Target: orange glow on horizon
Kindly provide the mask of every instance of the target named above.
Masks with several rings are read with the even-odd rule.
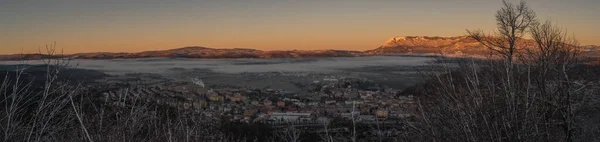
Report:
[[[392,37],[401,36],[461,36],[466,34],[465,29],[481,29],[489,32],[495,29],[494,13],[501,5],[500,1],[463,0],[455,1],[366,1],[350,0],[342,2],[332,1],[271,1],[267,0],[245,1],[201,1],[153,2],[130,0],[132,1],[75,1],[71,3],[59,3],[47,1],[24,2],[20,1],[12,1],[0,3],[0,54],[38,53],[38,47],[57,42],[57,49],[62,49],[66,54],[90,52],[136,52],[171,49],[189,46],[200,46],[212,48],[248,48],[262,50],[322,50],[327,49],[364,51],[376,48]],[[600,30],[597,26],[600,20],[597,16],[600,10],[596,8],[600,1],[575,0],[571,1],[541,1],[529,0],[529,4],[537,13],[541,20],[550,19],[576,36],[581,45],[600,45]]]

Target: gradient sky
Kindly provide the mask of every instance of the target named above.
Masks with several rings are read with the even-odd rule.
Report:
[[[481,29],[491,32],[495,27],[494,12],[501,7],[501,0],[320,0],[132,0],[0,0],[0,54],[27,53],[37,52],[38,47],[56,41],[59,48],[63,48],[65,53],[89,52],[136,52],[150,50],[170,49],[186,46],[201,46],[217,48],[251,48],[265,50],[283,50],[300,49],[305,50],[326,49],[366,50],[376,48],[391,37],[410,35],[441,36],[459,36],[465,34],[465,29]],[[563,27],[576,36],[582,45],[593,44],[600,45],[600,0],[528,0],[529,4],[537,13],[541,19],[549,19]]]

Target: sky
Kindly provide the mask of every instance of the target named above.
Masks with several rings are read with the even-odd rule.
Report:
[[[316,50],[323,49],[366,50],[378,47],[391,37],[400,36],[460,36],[466,34],[465,29],[480,29],[491,33],[495,28],[494,14],[501,6],[501,0],[275,0],[86,0],[0,0],[0,54],[37,53],[39,48],[56,42],[57,47],[65,53],[98,52],[134,52],[170,49],[188,46],[201,46],[215,48],[250,48],[264,50]],[[541,19],[550,20],[562,27],[577,38],[582,45],[600,45],[600,0],[529,0],[528,3]]]

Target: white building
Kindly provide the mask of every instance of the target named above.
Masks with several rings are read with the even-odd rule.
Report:
[[[340,114],[342,118],[349,119],[351,120],[353,117],[354,119],[358,118],[359,114],[360,116],[360,111],[352,111],[354,112],[346,113],[342,113]]]
[[[311,118],[311,113],[295,113],[291,112],[281,113],[273,112],[271,115],[270,119],[277,121],[284,122],[293,122],[298,121],[302,119]]]

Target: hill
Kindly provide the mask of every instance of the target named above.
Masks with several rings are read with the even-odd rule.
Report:
[[[443,53],[443,55],[452,56],[483,56],[492,54],[493,52],[472,38],[467,36],[445,37],[414,36],[413,36],[403,36],[391,38],[379,47],[375,49],[365,51],[366,54],[373,55],[400,54],[438,54]],[[584,56],[600,56],[600,46],[590,45],[580,47]],[[535,41],[531,39],[521,39],[517,46],[520,51],[529,48],[536,48],[530,45],[535,45]]]
[[[173,58],[208,58],[212,59],[223,58],[299,58],[322,57],[343,57],[366,56],[382,55],[401,54],[442,54],[446,56],[465,56],[469,57],[491,55],[490,50],[480,44],[475,40],[467,36],[446,37],[414,36],[402,36],[391,38],[377,48],[371,50],[363,51],[333,50],[289,50],[267,51],[252,49],[240,48],[222,49],[194,46],[165,50],[151,51],[147,51],[136,53],[111,53],[107,52],[87,53],[82,53],[67,55],[59,55],[51,56],[40,54],[28,54],[0,55],[0,61],[15,60],[37,60],[47,58],[95,59],[140,58],[162,57]],[[582,53],[587,56],[600,57],[600,46],[590,45],[582,46]],[[534,40],[524,39],[519,43],[521,48],[525,45],[533,45]]]
[[[445,55],[483,55],[491,53],[488,49],[475,40],[471,38],[466,36],[448,37],[440,37],[418,36],[402,36],[400,37],[394,37],[388,40],[382,45],[376,49],[365,51],[366,53],[371,54],[437,54],[443,53]]]
[[[174,49],[154,51],[147,51],[136,53],[111,53],[107,52],[85,53],[81,53],[66,55],[55,55],[51,56],[42,54],[24,54],[4,55],[0,55],[0,61],[19,60],[37,60],[47,58],[59,58],[82,59],[117,59],[140,58],[165,57],[172,58],[208,58],[212,59],[223,58],[297,58],[320,57],[341,57],[364,56],[363,52],[358,51],[336,50],[300,50],[278,51],[266,51],[251,49],[240,48],[226,49],[219,49],[195,46],[187,47]]]

